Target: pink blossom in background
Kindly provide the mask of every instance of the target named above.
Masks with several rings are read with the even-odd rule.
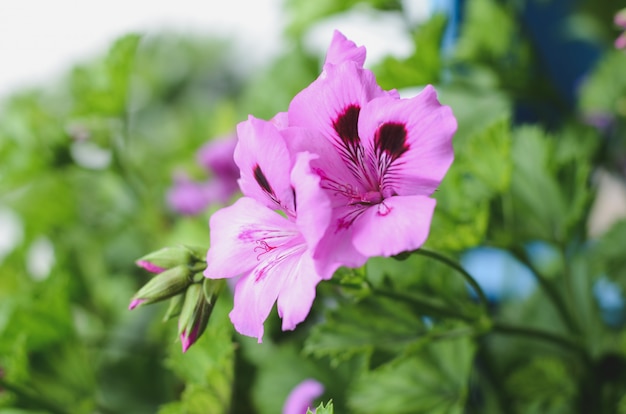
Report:
[[[205,181],[193,181],[184,173],[180,172],[175,175],[173,185],[169,190],[166,197],[168,205],[176,212],[186,215],[196,215],[202,213],[212,204],[226,204],[238,190],[237,180],[239,176],[239,171],[234,161],[233,155],[237,137],[233,135],[215,139],[210,141],[198,150],[196,156],[198,164],[204,168],[210,175]]]
[[[319,186],[319,178],[310,171],[309,164],[314,155],[302,152],[291,158],[285,143],[285,135],[291,131],[279,130],[274,123],[251,117],[238,125],[239,142],[235,152],[235,160],[241,171],[239,183],[244,196],[232,205],[215,212],[210,219],[211,246],[207,254],[207,267],[204,273],[208,278],[232,278],[242,275],[235,287],[234,306],[229,318],[239,333],[257,338],[261,343],[264,332],[263,324],[276,302],[283,330],[291,330],[306,318],[314,301],[316,285],[322,280],[330,278],[337,266],[325,265],[326,273],[317,272],[309,245],[317,243],[328,223],[330,211],[328,201]],[[312,217],[299,214],[298,209],[314,204],[329,212]]]
[[[317,381],[312,379],[306,379],[300,383],[291,391],[284,404],[282,414],[306,414],[308,409],[311,408],[314,413],[315,409],[312,407],[314,400],[322,395],[324,391],[323,385]]]
[[[237,142],[237,138],[235,134],[211,140],[199,149],[196,155],[198,164],[202,166],[215,177],[225,182],[231,189],[233,194],[238,189],[236,182],[239,177],[239,170],[233,159],[234,152]]]
[[[615,15],[614,20],[615,25],[622,29],[626,29],[626,8],[621,10]],[[616,39],[614,44],[616,48],[621,49],[626,49],[626,30]]]
[[[202,182],[192,181],[184,172],[178,172],[174,178],[174,184],[168,191],[166,197],[168,205],[175,211],[181,214],[188,215],[196,215],[201,213],[207,208],[214,196],[211,182]]]

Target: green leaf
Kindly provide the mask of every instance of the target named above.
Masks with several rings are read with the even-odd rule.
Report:
[[[319,75],[317,61],[297,51],[292,51],[278,58],[271,67],[255,76],[251,81],[243,94],[241,106],[248,112],[260,118],[269,119],[279,112],[287,110],[289,103],[298,92],[304,88]]]
[[[386,10],[399,10],[401,2],[397,0],[320,0],[313,2],[305,0],[290,0],[286,2],[286,8],[290,15],[290,24],[287,29],[287,33],[291,35],[295,38],[300,38],[312,24],[324,18],[332,15],[347,11],[356,6],[369,6],[375,8]]]
[[[209,412],[218,414],[228,412],[231,398],[234,369],[234,347],[232,341],[232,325],[227,314],[231,306],[231,302],[223,298],[217,301],[207,327],[201,337],[183,354],[178,340],[170,346],[169,354],[166,360],[166,366],[177,374],[185,383],[185,389],[181,397],[180,406],[187,410],[182,412],[196,413]],[[166,405],[163,412],[167,413],[171,406]],[[175,329],[171,333],[175,335]]]
[[[512,168],[509,105],[506,99],[495,93],[486,93],[481,96],[452,89],[441,93],[441,100],[451,106],[460,127],[454,137],[455,160],[435,195],[437,205],[431,227],[431,232],[426,246],[435,250],[451,250],[458,251],[480,244],[486,232],[490,216],[489,204],[494,197],[509,189]]]
[[[591,199],[589,176],[591,172],[591,159],[594,155],[593,147],[597,144],[589,143],[593,137],[580,131],[566,130],[555,136],[547,134],[538,127],[532,126],[521,126],[514,131],[512,154],[514,166],[511,184],[511,192],[503,196],[503,232],[494,237],[506,244],[523,240],[544,239],[560,244],[565,242],[573,231],[577,231],[583,217],[587,214]]]
[[[534,80],[531,76],[535,73],[529,70],[532,58],[530,43],[526,41],[515,12],[515,6],[508,2],[502,2],[495,0],[476,0],[464,3],[463,18],[457,42],[455,46],[455,59],[464,65],[464,78],[473,71],[480,70],[488,73],[488,76],[495,76],[506,87],[518,90],[520,94],[529,94],[528,90],[523,88]]]
[[[305,342],[304,352],[318,357],[329,356],[336,362],[347,359],[357,353],[371,351],[375,348],[391,352],[401,352],[404,347],[418,339],[426,330],[423,322],[410,306],[403,304],[391,299],[370,297],[355,304],[345,304],[334,311],[329,312],[324,323],[315,326]]]
[[[270,414],[281,412],[283,405],[292,389],[307,378],[313,378],[327,385],[328,376],[317,362],[306,358],[301,352],[299,345],[291,341],[277,345],[268,340],[264,340],[263,344],[258,344],[256,339],[241,338],[242,347],[247,359],[258,367],[251,392],[254,405],[259,414]]]
[[[140,35],[131,34],[122,37],[113,44],[104,60],[90,66],[77,66],[73,71],[70,83],[75,100],[75,115],[99,114],[119,117],[125,114],[129,92],[129,87],[135,54],[140,40]]]
[[[517,368],[506,381],[506,388],[509,394],[513,396],[516,412],[531,413],[560,413],[564,414],[574,412],[577,408],[572,404],[576,399],[578,392],[575,376],[566,362],[558,358],[541,356],[534,358],[527,365]]]
[[[348,403],[354,412],[363,413],[392,413],[396,414],[411,413],[447,414],[463,412],[467,391],[467,385],[475,350],[473,342],[467,336],[450,340],[445,340],[429,343],[413,354],[398,358],[391,362],[361,376],[350,391]]]
[[[585,77],[580,90],[579,107],[585,115],[604,115],[617,114],[626,118],[626,108],[624,104],[624,99],[626,88],[626,77],[623,76],[626,65],[626,54],[619,50],[613,50],[607,52],[588,76]]]
[[[320,405],[316,408],[315,412],[314,412],[309,409],[307,409],[307,413],[305,414],[333,414],[334,412],[332,401],[332,400],[325,405],[324,403],[320,403]]]
[[[624,246],[626,246],[626,220],[621,220],[614,224],[593,246],[591,250],[591,264],[593,271],[597,274],[605,274],[618,283],[626,290],[626,254],[624,254]]]
[[[400,59],[393,57],[388,57],[374,69],[378,82],[383,89],[390,89],[439,83],[442,69],[440,50],[441,46],[441,41],[447,20],[444,15],[435,15],[427,22],[417,28],[413,37],[415,52],[406,59]]]

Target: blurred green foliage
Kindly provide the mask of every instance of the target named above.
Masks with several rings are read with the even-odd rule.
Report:
[[[130,297],[150,276],[134,266],[134,260],[158,248],[182,243],[208,246],[208,212],[196,217],[182,217],[167,209],[164,198],[177,168],[200,176],[193,153],[210,138],[229,133],[250,113],[266,119],[287,108],[291,98],[317,76],[323,56],[311,56],[303,46],[303,37],[318,21],[359,7],[404,15],[404,1],[311,1],[291,0],[285,3],[289,16],[286,34],[292,45],[267,66],[242,72],[228,42],[163,33],[157,36],[127,35],[116,41],[102,57],[76,66],[54,85],[18,91],[0,105],[0,213],[15,219],[19,229],[13,248],[0,254],[0,413],[277,413],[294,385],[311,376],[325,385],[320,413],[626,413],[626,340],[623,308],[618,323],[607,323],[593,287],[604,276],[626,292],[626,221],[617,222],[604,234],[590,234],[590,216],[598,190],[593,174],[605,170],[623,182],[626,171],[626,54],[612,50],[611,13],[618,8],[609,0],[580,2],[572,9],[563,35],[592,42],[599,51],[599,61],[580,83],[573,105],[565,105],[548,75],[540,70],[541,57],[521,18],[528,2],[497,0],[466,0],[457,44],[445,55],[440,48],[448,20],[443,14],[403,27],[415,50],[407,56],[387,56],[372,66],[384,88],[418,88],[429,82],[436,85],[440,100],[453,108],[459,127],[454,141],[456,160],[435,196],[438,202],[427,247],[455,260],[466,250],[480,245],[505,248],[534,273],[539,287],[527,298],[483,306],[473,298],[456,270],[430,257],[374,258],[362,269],[342,269],[332,281],[321,283],[311,316],[293,332],[282,332],[275,310],[267,322],[264,344],[234,334],[228,315],[233,300],[225,293],[218,301],[205,334],[186,354],[181,353],[175,324],[161,322],[165,308],[159,304],[128,312]],[[543,241],[558,253],[549,267],[526,252],[527,242]],[[541,104],[535,122],[519,122],[517,110],[531,102]],[[53,262],[34,255],[42,244],[53,249]],[[545,121],[545,105],[559,114],[558,122]],[[47,266],[41,271],[32,266],[38,261]]]

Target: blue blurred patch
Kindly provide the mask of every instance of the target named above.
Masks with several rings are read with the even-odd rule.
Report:
[[[536,286],[536,281],[531,271],[505,250],[491,247],[477,247],[464,253],[461,258],[461,264],[482,288],[489,301],[498,302],[525,298],[533,292]]]
[[[624,307],[625,305],[623,293],[620,286],[610,280],[605,276],[603,276],[597,280],[593,287],[593,292],[599,307],[603,321],[608,325],[612,327],[621,327],[624,323]]]

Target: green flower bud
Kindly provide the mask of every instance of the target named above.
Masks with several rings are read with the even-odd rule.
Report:
[[[140,305],[145,304],[152,303],[164,300],[183,292],[192,282],[190,270],[187,265],[178,265],[163,272],[154,277],[147,283],[133,296],[129,308],[131,310]]]
[[[169,304],[168,308],[163,318],[163,323],[171,319],[180,315],[182,308],[185,294],[181,293],[171,298]]]
[[[202,283],[194,284],[188,287],[179,318],[179,334],[182,344],[182,349],[185,353],[189,348],[202,334],[206,328],[212,311],[216,301],[224,285],[224,280],[214,280],[205,278]]]
[[[195,247],[180,245],[182,246],[169,247],[163,248],[144,256],[136,261],[137,265],[153,273],[160,273],[176,266],[186,264],[192,266],[204,263],[206,254],[206,248]]]

